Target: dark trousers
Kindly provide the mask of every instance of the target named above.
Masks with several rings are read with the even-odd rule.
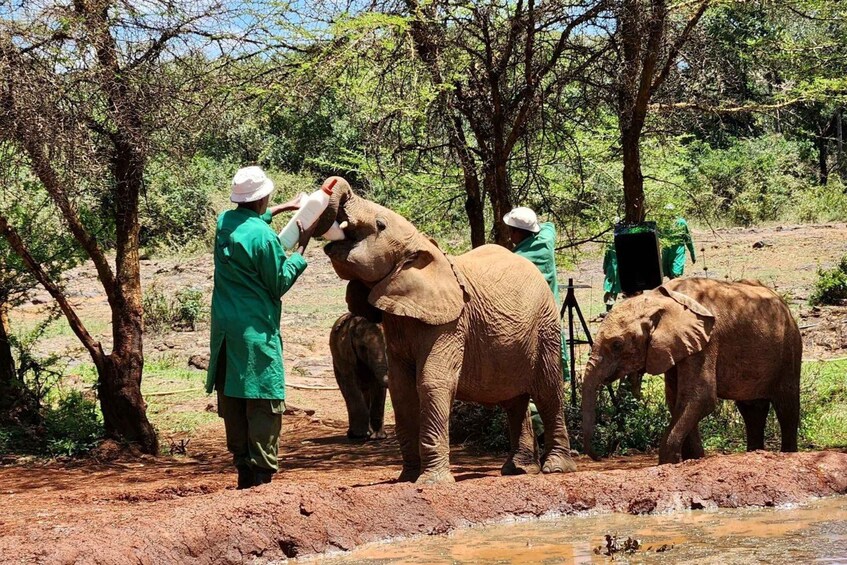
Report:
[[[217,368],[215,387],[217,391],[218,415],[223,418],[225,424],[227,448],[233,455],[233,462],[236,467],[247,467],[251,469],[274,472],[278,471],[278,447],[282,421],[282,415],[285,409],[285,400],[261,399],[248,399],[225,396],[226,361],[225,343],[221,348]]]

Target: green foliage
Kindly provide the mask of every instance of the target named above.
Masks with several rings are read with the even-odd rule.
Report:
[[[99,412],[95,402],[87,398],[80,391],[71,391],[66,395],[62,396],[55,407],[51,407],[46,411],[44,420],[46,433],[44,439],[44,449],[47,454],[55,456],[79,456],[91,450],[103,436],[103,427]]]
[[[185,163],[174,162],[163,156],[152,161],[146,169],[145,180],[146,191],[142,197],[141,208],[141,245],[163,248],[180,249],[205,242],[204,238],[214,220],[214,205],[213,195],[226,189],[236,168],[226,161],[218,162],[210,158],[197,156]]]
[[[505,412],[499,407],[486,407],[473,403],[455,401],[451,410],[449,427],[451,444],[465,444],[485,452],[501,452],[508,451],[510,447],[508,428],[508,422]]]
[[[809,301],[811,305],[819,305],[824,304],[833,305],[847,299],[847,255],[845,255],[836,266],[831,269],[818,269],[818,278],[815,283],[814,289],[810,297]]]
[[[812,449],[839,448],[847,447],[847,360],[804,363],[801,385],[801,443]]]
[[[172,300],[168,295],[153,284],[144,294],[142,301],[144,313],[145,328],[155,332],[160,332],[173,329],[194,331],[198,323],[206,319],[207,315],[203,292],[199,289],[187,288],[178,291]]]
[[[669,421],[669,414],[665,404],[663,384],[661,379],[645,377],[642,387],[642,400],[636,399],[626,382],[616,387],[616,402],[613,403],[605,388],[600,394],[597,406],[597,417],[593,445],[597,453],[608,453],[629,454],[637,452],[648,452],[658,448],[660,439]],[[571,446],[581,449],[581,428],[578,440]]]

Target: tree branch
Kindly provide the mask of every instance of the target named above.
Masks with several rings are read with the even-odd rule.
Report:
[[[62,291],[49,277],[49,276],[39,263],[34,259],[27,247],[15,229],[10,226],[6,217],[0,214],[0,234],[4,237],[15,252],[24,262],[28,269],[56,301],[67,319],[72,330],[89,352],[96,363],[101,362],[104,356],[102,345],[91,336]]]
[[[674,64],[680,50],[687,40],[692,31],[704,14],[709,5],[711,0],[703,0],[697,10],[687,23],[683,31],[677,38],[668,54],[667,59],[660,73],[653,82],[650,88],[651,97],[664,82]]]

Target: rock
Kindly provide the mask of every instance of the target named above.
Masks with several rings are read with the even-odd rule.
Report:
[[[176,348],[177,344],[175,342],[171,341],[164,341],[163,344],[166,348],[171,349],[172,349]]]
[[[758,249],[763,248],[767,245],[764,241],[757,241],[751,246],[755,249]]]
[[[192,355],[188,361],[188,365],[197,369],[202,370],[208,370],[209,364],[209,355]]]

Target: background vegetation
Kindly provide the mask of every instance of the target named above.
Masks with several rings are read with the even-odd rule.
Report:
[[[822,222],[847,219],[847,164],[842,123],[847,96],[847,7],[835,0],[720,1],[602,0],[536,3],[522,0],[350,2],[342,9],[334,2],[145,2],[143,10],[119,1],[0,1],[0,312],[0,425],[47,437],[48,452],[74,452],[100,433],[138,443],[149,453],[159,449],[141,401],[141,316],[148,330],[192,327],[205,316],[200,296],[190,289],[172,297],[139,283],[138,258],[209,249],[215,214],[227,204],[228,181],[239,166],[256,163],[270,171],[280,201],[332,174],[345,175],[359,192],[400,212],[452,252],[504,238],[500,217],[512,205],[527,205],[558,224],[563,248],[599,239],[619,217],[662,220],[666,204],[701,226],[749,226],[772,222]],[[92,377],[103,417],[90,410],[90,397],[44,393],[50,359],[35,363],[5,314],[39,284],[48,288],[93,360],[97,375]],[[113,311],[113,352],[92,339],[64,295],[61,274],[84,260],[93,260]],[[621,452],[653,447],[665,415],[657,384],[648,384],[644,401],[613,413],[607,404],[598,441]],[[808,369],[804,436],[811,446],[844,441],[836,428],[845,416],[826,412],[827,401],[842,398],[844,388],[824,365]],[[813,303],[844,300],[845,264],[822,272]],[[721,432],[740,426],[735,410],[723,407],[706,425],[708,445],[725,448]],[[78,413],[80,427],[72,431],[68,413]]]

